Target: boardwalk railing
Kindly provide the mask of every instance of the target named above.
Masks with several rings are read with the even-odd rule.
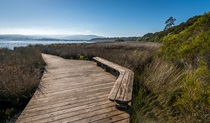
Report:
[[[107,60],[103,59],[99,57],[94,57],[93,59],[96,61],[98,66],[102,67],[102,68],[116,76],[117,76],[117,79],[108,97],[111,101],[114,101],[118,103],[119,104],[128,104],[132,99],[133,82],[134,80],[134,72],[126,68],[114,63]]]

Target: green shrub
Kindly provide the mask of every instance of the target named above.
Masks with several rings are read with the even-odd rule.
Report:
[[[210,77],[209,60],[209,56],[205,54],[209,53],[210,47],[210,30],[209,26],[210,22],[210,13],[207,13],[202,16],[191,26],[187,28],[178,34],[169,34],[163,38],[163,45],[161,48],[160,55],[158,56],[163,56],[164,59],[178,65],[179,67],[181,63],[184,67],[181,68],[185,71],[178,83],[180,86],[178,87],[179,93],[174,95],[174,100],[171,104],[172,108],[170,110],[173,115],[169,115],[169,121],[172,122],[178,121],[177,122],[183,121],[181,122],[205,122],[209,121],[210,113],[209,115],[210,109],[210,95],[209,91],[210,85]],[[174,87],[176,86],[171,86]]]
[[[176,111],[180,113],[179,117],[184,117],[186,118],[181,120],[187,121],[198,122],[207,122],[209,119],[210,114],[209,116],[210,108],[209,110],[210,100],[210,86],[204,83],[198,78],[196,73],[190,72],[183,78],[182,83],[183,81],[181,89],[182,91],[181,95],[177,96],[177,100],[173,105]]]

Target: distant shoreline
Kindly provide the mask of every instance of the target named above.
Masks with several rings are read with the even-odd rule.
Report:
[[[57,44],[67,44],[82,43],[95,43],[95,41],[84,41],[86,40],[78,41],[63,41],[61,40],[57,41],[43,40],[44,41],[36,40],[4,40],[6,41],[1,40],[0,43],[0,49],[3,48],[7,48],[11,50],[12,50],[16,47],[25,47],[31,45],[37,45],[41,44],[42,45]]]

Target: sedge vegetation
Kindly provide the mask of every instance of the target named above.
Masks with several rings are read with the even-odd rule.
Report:
[[[41,56],[41,52],[37,50],[30,48],[15,48],[14,50],[4,49],[0,49],[0,122],[4,123],[5,122],[9,122],[10,120],[14,120],[16,119],[12,119],[16,114],[22,110],[29,100],[38,86],[41,78],[42,73],[44,69],[43,68],[45,64]]]
[[[40,45],[34,46],[38,49],[44,53],[60,56],[67,59],[73,59],[88,60],[92,60],[92,57],[98,56],[119,64],[133,70],[137,70],[139,66],[151,58],[155,52],[156,52],[160,45],[158,43],[154,43],[146,42],[148,43],[141,42],[143,43],[135,42],[115,42],[113,43],[103,43],[83,44],[55,44],[44,46]],[[142,61],[143,62],[138,62],[138,61]]]

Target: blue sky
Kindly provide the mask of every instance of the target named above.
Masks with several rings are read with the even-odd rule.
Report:
[[[189,18],[196,15],[200,15],[206,12],[210,11],[210,0],[0,0],[0,34],[67,34],[71,35],[76,34],[93,34],[97,35],[114,37],[117,36],[141,36],[148,32],[154,32],[163,30],[165,20],[172,16],[177,19],[175,25],[185,21]]]

